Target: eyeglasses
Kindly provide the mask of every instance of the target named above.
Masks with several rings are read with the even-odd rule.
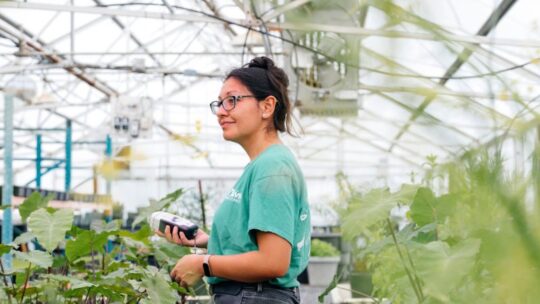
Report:
[[[219,107],[223,107],[224,110],[229,111],[233,110],[235,107],[238,101],[239,101],[243,98],[255,98],[255,96],[251,95],[240,95],[238,96],[230,96],[226,97],[221,100],[214,101],[210,103],[210,107],[213,114],[217,114]]]

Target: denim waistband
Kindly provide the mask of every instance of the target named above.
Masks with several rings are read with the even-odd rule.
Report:
[[[267,288],[276,289],[286,290],[294,292],[298,287],[283,287],[266,282],[254,283],[248,283],[233,281],[227,281],[214,284],[210,284],[210,290],[211,294],[218,293],[236,294],[242,289],[253,289],[259,291],[259,292]]]

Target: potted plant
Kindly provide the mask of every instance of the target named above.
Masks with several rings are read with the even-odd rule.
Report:
[[[317,239],[313,239],[311,243],[311,250],[309,262],[307,270],[308,270],[308,278],[310,285],[324,286],[328,286],[331,282],[337,270],[338,264],[340,260],[340,251],[331,244],[325,241]]]
[[[352,270],[350,274],[351,296],[354,298],[359,298],[371,296],[373,288],[371,274],[369,271],[364,259],[357,259],[352,266]]]

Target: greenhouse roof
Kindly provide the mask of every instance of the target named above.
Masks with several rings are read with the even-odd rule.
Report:
[[[73,142],[72,168],[80,170],[73,174],[71,188],[90,191],[94,168],[103,175],[121,179],[203,180],[236,179],[248,160],[239,146],[223,141],[219,126],[208,105],[218,94],[224,75],[232,68],[242,65],[255,56],[269,55],[288,72],[291,81],[290,95],[296,102],[295,117],[304,130],[299,138],[285,136],[284,140],[297,154],[307,179],[327,181],[340,172],[359,182],[399,183],[410,180],[414,172],[422,172],[435,158],[439,162],[458,157],[468,149],[491,143],[508,134],[526,136],[526,131],[538,125],[540,86],[540,3],[535,0],[486,0],[402,1],[372,0],[322,1],[154,0],[132,1],[29,1],[0,1],[0,87],[2,95],[14,94],[14,161],[15,185],[31,184],[34,180],[37,134],[41,135],[43,157],[54,161],[65,157],[66,120],[71,121]],[[128,173],[104,161],[107,135],[111,136],[114,159],[129,165]],[[55,188],[58,181],[48,180],[49,187]],[[2,102],[2,118],[7,113]],[[519,153],[519,147],[512,147],[513,153]]]

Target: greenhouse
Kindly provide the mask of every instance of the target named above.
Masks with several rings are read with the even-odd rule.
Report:
[[[539,303],[540,293],[540,135],[540,3],[536,0],[339,0],[140,0],[0,0],[0,184],[1,188],[0,303],[504,303]]]

